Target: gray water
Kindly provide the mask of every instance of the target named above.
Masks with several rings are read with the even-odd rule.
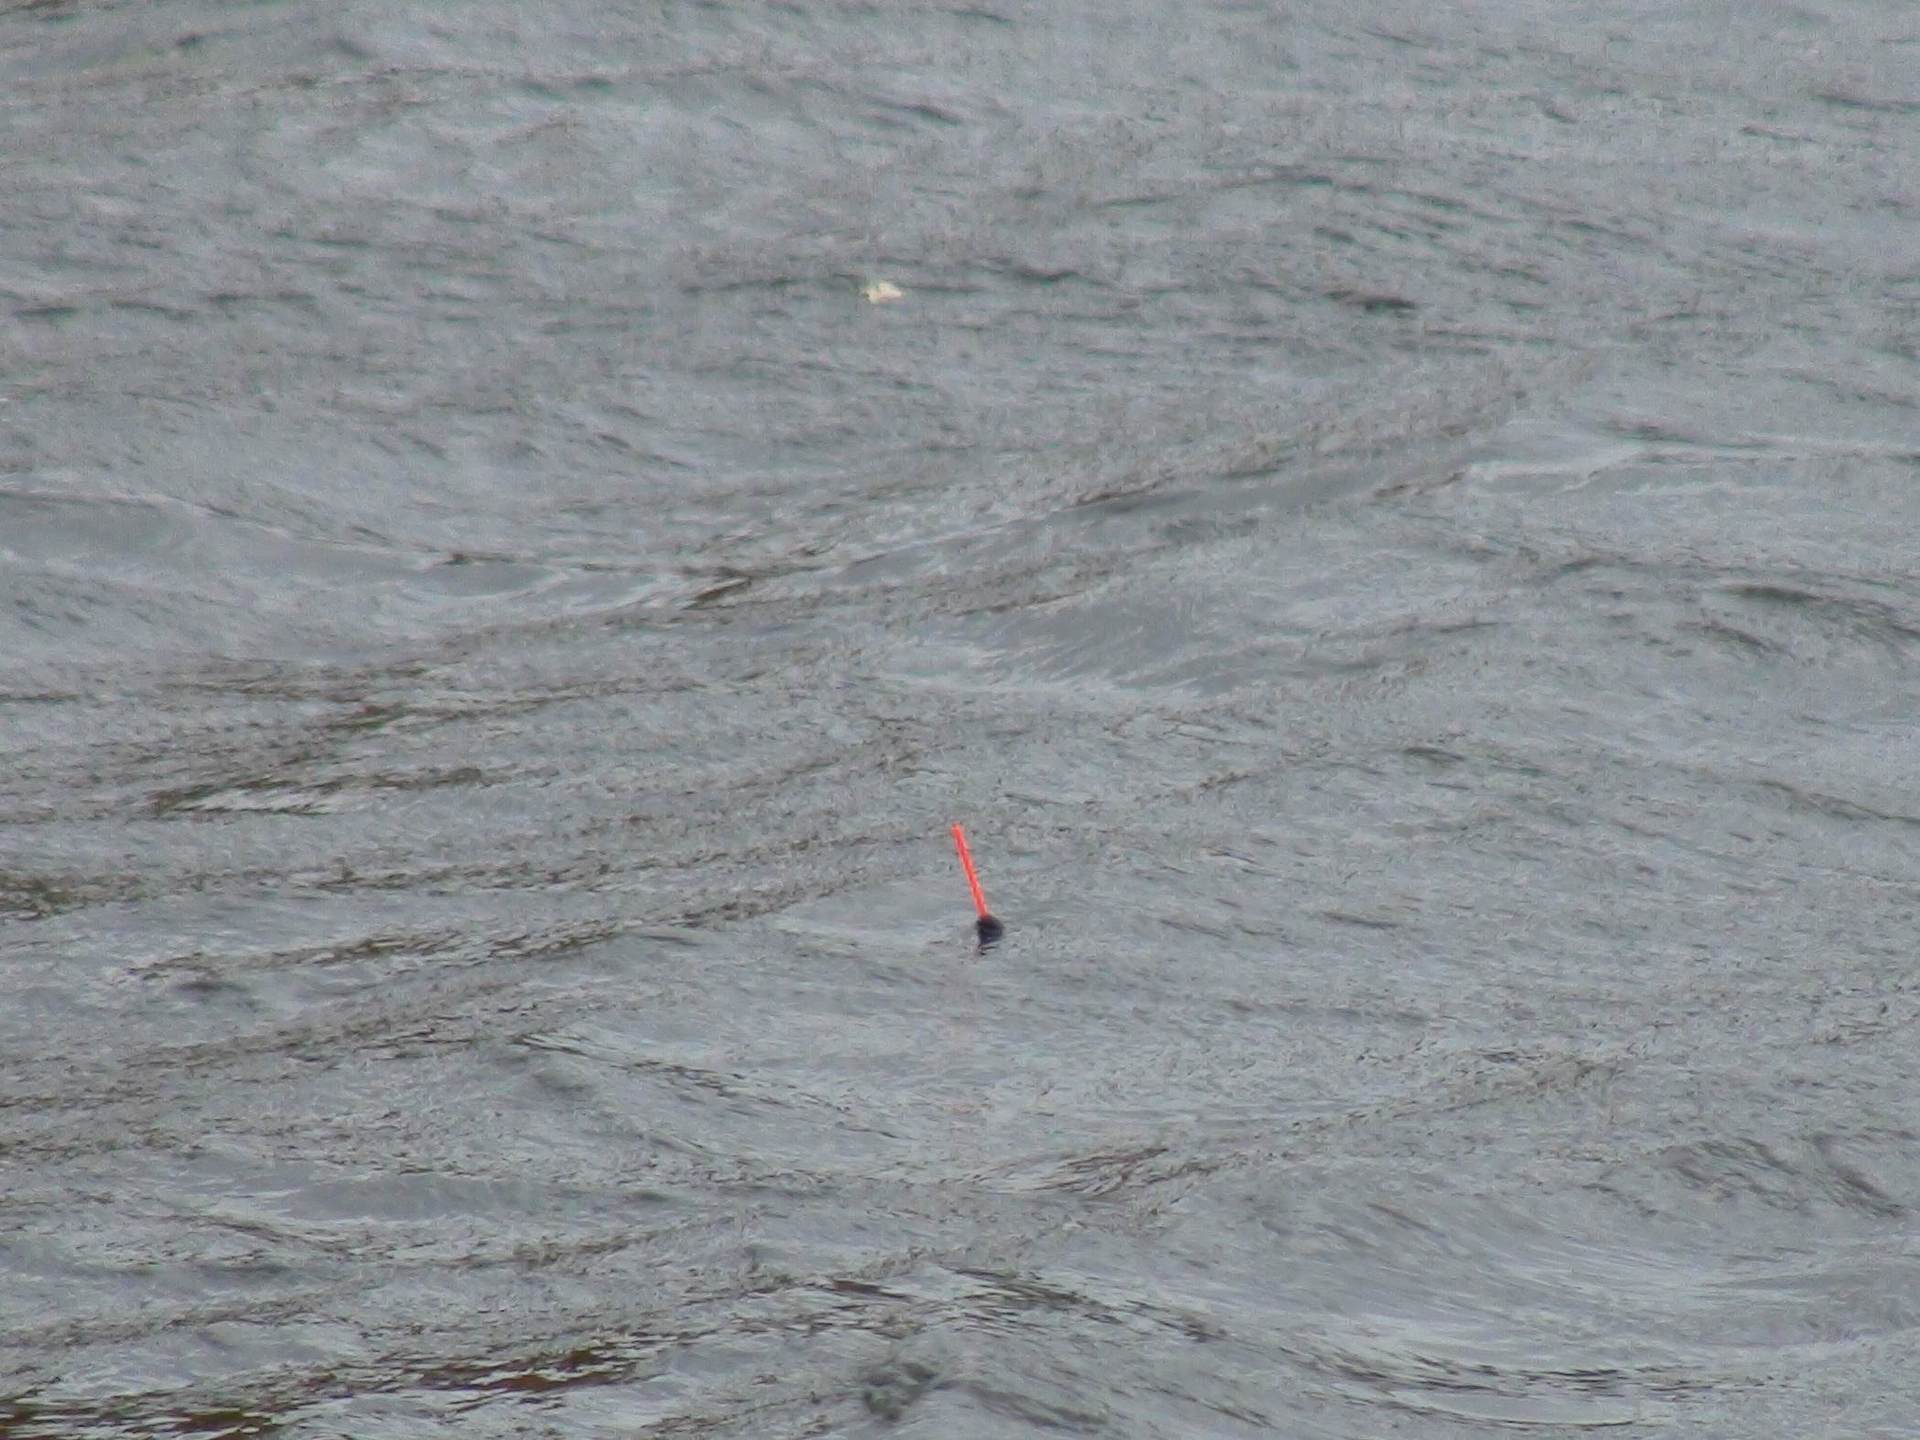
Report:
[[[1920,1434],[1920,925],[1920,87],[1920,24],[1905,1],[1560,5],[541,4],[14,0],[0,10],[0,1425],[6,1437],[825,1436],[1911,1436]],[[946,826],[966,823],[1007,939],[981,954]]]

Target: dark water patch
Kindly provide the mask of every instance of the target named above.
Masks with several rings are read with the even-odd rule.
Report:
[[[222,310],[270,309],[283,306],[292,307],[317,314],[319,309],[318,297],[308,291],[294,289],[256,291],[222,290],[209,293],[206,297],[208,303]]]
[[[1425,744],[1407,746],[1402,752],[1410,758],[1425,761],[1445,767],[1466,763],[1467,757],[1459,752],[1445,747]]]
[[[1792,808],[1823,817],[1848,822],[1876,822],[1911,826],[1920,825],[1920,815],[1909,814],[1814,790],[1785,781],[1769,780],[1760,782],[1761,788],[1781,798]]]
[[[151,799],[151,813],[157,818],[196,814],[266,812],[309,815],[320,814],[335,808],[336,798],[357,793],[406,792],[450,786],[468,786],[486,783],[483,774],[472,766],[405,774],[357,774],[349,778],[302,780],[255,777],[229,782],[212,782],[159,792]]]
[[[1885,603],[1783,583],[1751,582],[1729,585],[1727,593],[1758,606],[1782,608],[1825,623],[1838,624],[1853,632],[1903,645],[1920,639],[1920,626],[1909,622],[1897,608]]]
[[[1378,917],[1361,915],[1337,910],[1323,910],[1316,913],[1322,918],[1337,924],[1355,926],[1368,929],[1383,930],[1393,930],[1402,928],[1402,922]]]
[[[1920,99],[1871,94],[1851,87],[1825,87],[1814,90],[1814,99],[1838,109],[1885,113],[1899,116],[1920,115]]]
[[[196,1007],[211,1005],[244,1009],[254,1009],[254,996],[248,987],[203,968],[196,971],[190,968],[193,962],[176,962],[176,968],[188,971],[183,977],[174,981],[171,988],[174,994]]]
[[[1002,272],[1021,283],[1044,287],[1055,286],[1071,280],[1087,280],[1091,278],[1071,267],[1049,265],[1042,262],[1019,259],[1009,259],[1002,263]]]
[[[149,299],[113,298],[107,303],[110,309],[138,314],[153,314],[169,320],[183,322],[199,319],[199,311],[192,307],[176,306]]]
[[[126,902],[139,896],[144,889],[138,876],[124,870],[114,873],[85,874],[77,872],[39,874],[0,871],[0,914],[11,912],[11,918],[28,921],[44,921],[91,908]]]
[[[1748,1202],[1800,1214],[1824,1205],[1857,1211],[1876,1220],[1896,1219],[1910,1209],[1884,1192],[1853,1163],[1836,1163],[1835,1137],[1816,1137],[1809,1143],[1784,1146],[1751,1138],[1705,1141],[1673,1149],[1662,1158],[1684,1183],[1715,1201],[1736,1204]]]
[[[373,934],[341,943],[251,954],[196,952],[162,958],[141,967],[140,978],[166,980],[178,972],[229,977],[224,983],[252,974],[277,971],[324,970],[341,967],[361,968],[375,962],[383,975],[430,963],[437,965],[454,960],[472,942],[458,931]]]
[[[937,1367],[922,1360],[905,1357],[878,1368],[865,1377],[861,1393],[862,1403],[877,1416],[889,1422],[898,1422],[914,1404],[939,1382],[942,1374]]]
[[[84,890],[54,878],[10,872],[0,872],[0,919],[27,921],[39,920],[89,903]]]
[[[1087,1396],[1073,1394],[1069,1386],[1058,1382],[1034,1392],[982,1378],[957,1379],[951,1389],[973,1401],[994,1418],[1041,1431],[1088,1435],[1105,1433],[1114,1420],[1111,1408],[1090,1406]]]
[[[155,1396],[153,1408],[122,1402],[99,1405],[67,1403],[41,1404],[29,1398],[12,1402],[0,1414],[8,1435],[23,1440],[79,1440],[83,1437],[146,1435],[156,1437],[190,1437],[194,1440],[249,1440],[286,1434],[287,1418],[251,1408],[215,1404],[204,1408],[174,1405],[167,1397]]]
[[[685,604],[690,609],[704,608],[735,597],[754,583],[756,576],[744,575],[728,575],[697,591]]]
[[[1401,296],[1377,292],[1366,292],[1340,288],[1328,292],[1328,298],[1369,313],[1409,314],[1420,309],[1418,303]]]
[[[577,1389],[641,1383],[664,1370],[662,1352],[695,1339],[698,1332],[683,1331],[596,1340],[529,1354],[455,1358],[396,1354],[375,1361],[316,1370],[292,1380],[268,1382],[250,1404],[194,1403],[194,1396],[159,1392],[104,1404],[39,1405],[30,1400],[15,1403],[13,1417],[22,1428],[9,1434],[67,1437],[92,1434],[218,1437],[270,1436],[296,1432],[339,1412],[341,1401],[371,1396],[420,1397],[443,1395],[454,1401],[446,1418],[472,1414],[501,1400],[538,1414],[540,1399]]]
[[[1711,1390],[1711,1385],[1684,1375],[1605,1368],[1530,1368],[1380,1346],[1343,1348],[1327,1345],[1298,1352],[1310,1373],[1316,1372],[1344,1391],[1355,1387],[1380,1399],[1390,1410],[1451,1420],[1475,1427],[1599,1429],[1640,1425],[1646,1417],[1633,1398],[1657,1381],[1668,1388]]]
[[[16,319],[54,324],[73,318],[82,313],[81,307],[73,304],[57,303],[46,303],[34,305],[15,307],[14,314]]]
[[[1186,1177],[1201,1174],[1218,1167],[1216,1160],[1184,1157],[1164,1143],[1148,1141],[1090,1153],[1034,1156],[1003,1166],[979,1179],[985,1184],[1011,1194],[1067,1193],[1106,1201],[1121,1200]]]
[[[383,1367],[391,1377],[397,1368],[407,1375],[407,1381],[391,1380],[395,1388],[421,1388],[462,1392],[478,1398],[496,1394],[529,1396],[585,1385],[601,1385],[643,1378],[659,1345],[629,1342],[577,1345],[560,1352],[510,1359]]]
[[[1791,658],[1791,649],[1737,626],[1717,620],[1682,623],[1680,628],[1683,633],[1697,634],[1712,644],[1752,659],[1772,661]]]

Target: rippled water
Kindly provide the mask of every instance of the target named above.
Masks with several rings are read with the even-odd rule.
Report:
[[[1092,6],[36,3],[0,9],[0,1190],[0,1435],[30,1437],[837,1435],[1862,1435],[1920,1434],[1920,1066],[1915,1059],[1920,660],[1920,33],[1906,4]],[[1008,938],[981,954],[946,833],[965,821]]]

